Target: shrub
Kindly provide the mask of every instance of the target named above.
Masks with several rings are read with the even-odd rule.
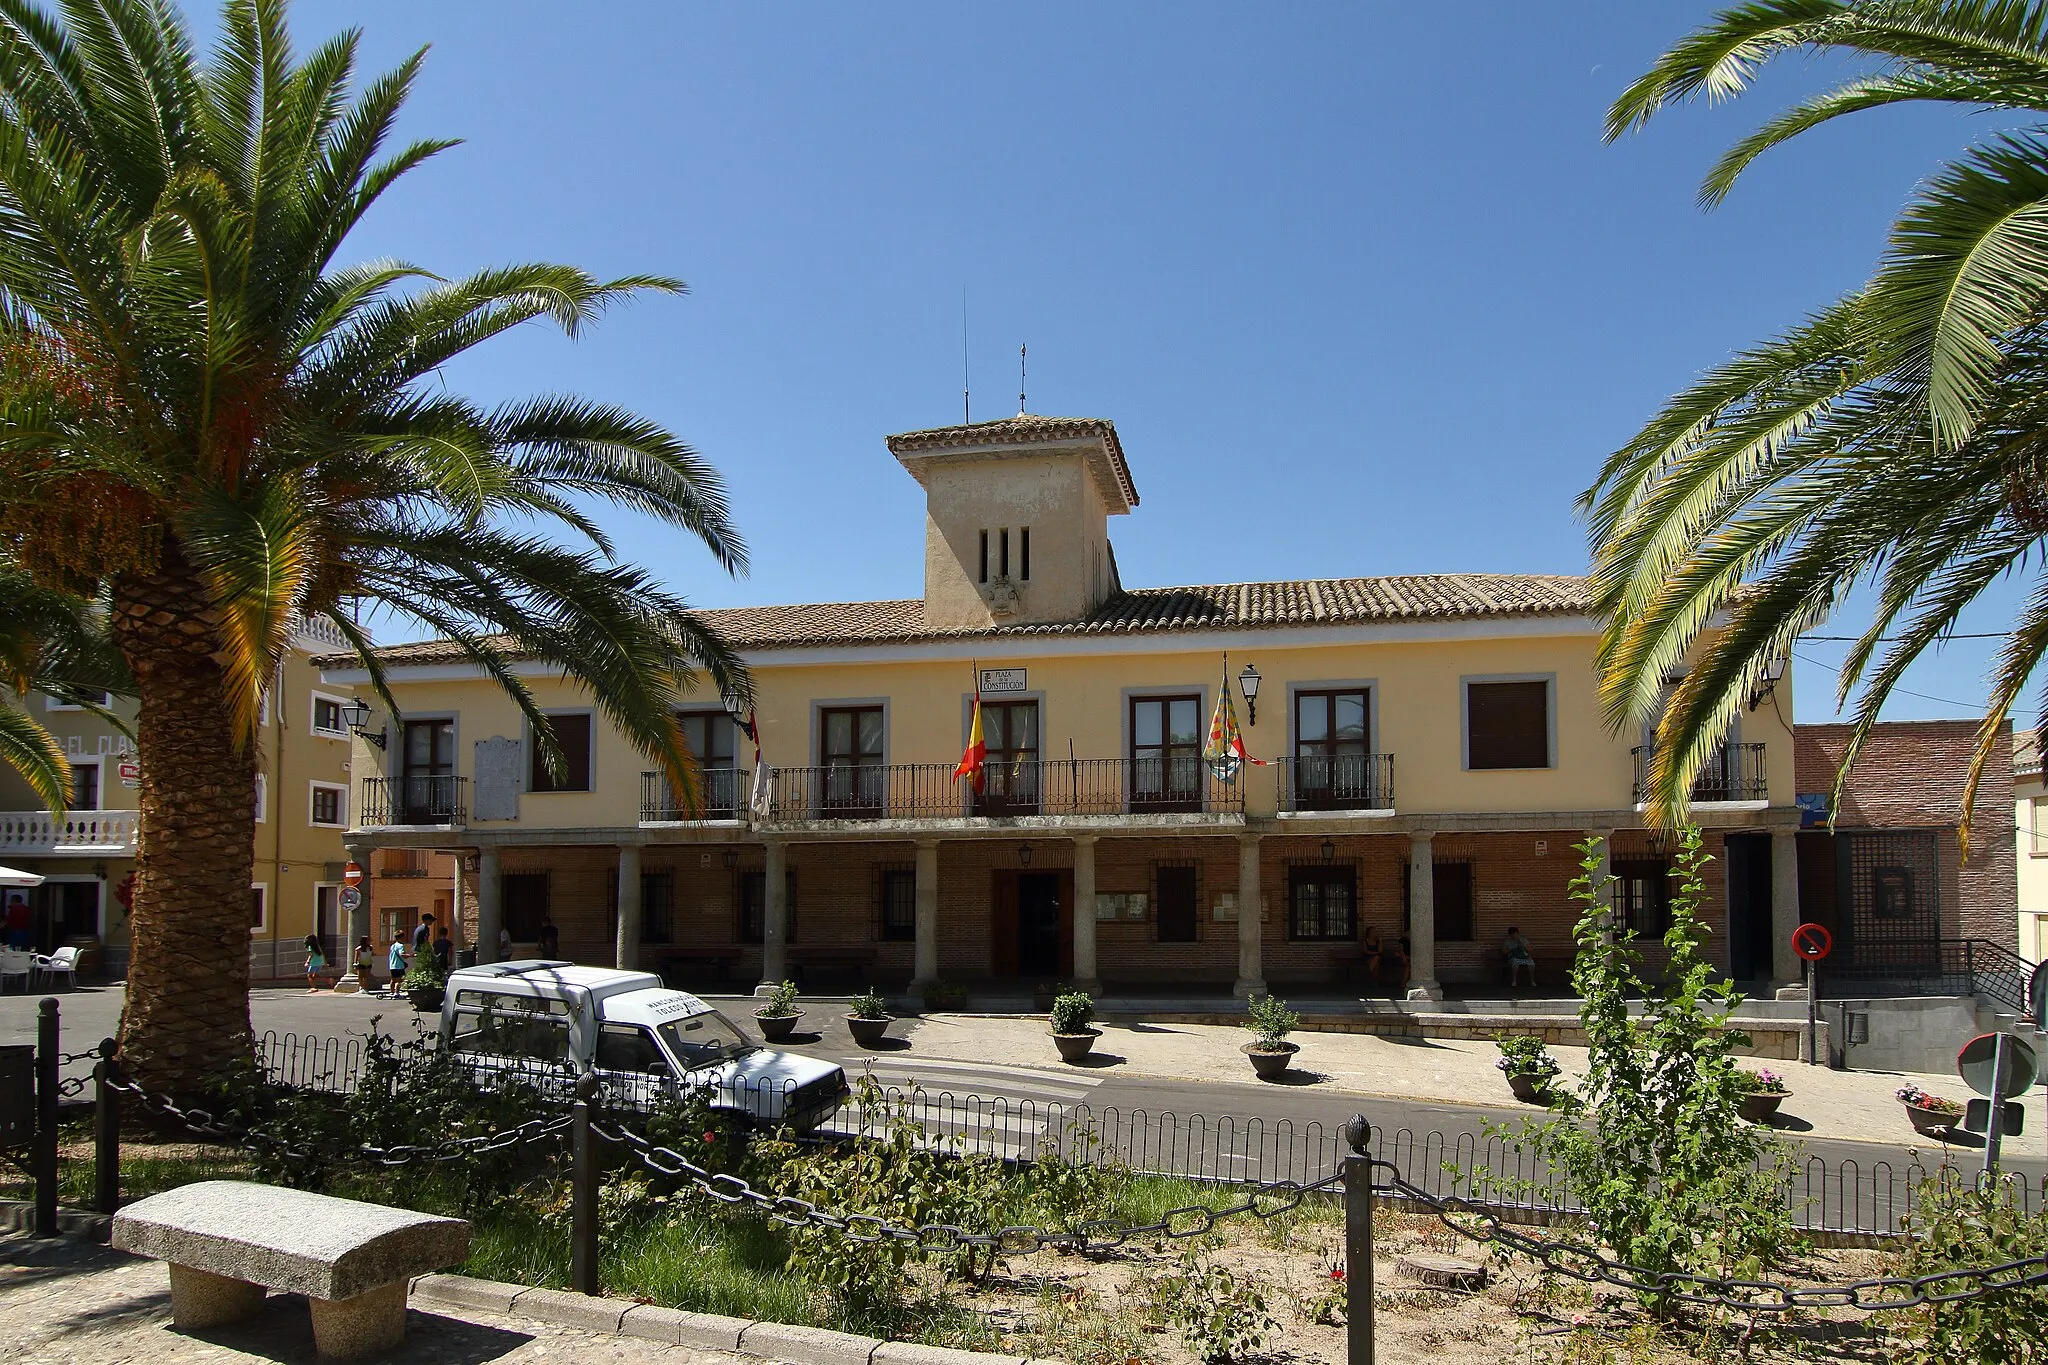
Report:
[[[865,1020],[890,1018],[886,1001],[876,988],[870,987],[860,995],[853,997],[849,1009],[851,1017]]]
[[[1605,860],[1598,839],[1580,844],[1582,870],[1570,889],[1581,906],[1573,982],[1581,997],[1580,1020],[1588,1041],[1588,1075],[1576,1084],[1553,1087],[1559,1117],[1492,1130],[1519,1145],[1527,1145],[1564,1175],[1600,1236],[1620,1260],[1653,1274],[1682,1273],[1754,1278],[1800,1248],[1785,1197],[1787,1151],[1769,1132],[1741,1121],[1738,1108],[1754,1082],[1734,1062],[1734,1049],[1749,1039],[1726,1025],[1741,998],[1730,985],[1715,982],[1702,948],[1708,931],[1699,918],[1707,861],[1697,828],[1686,828],[1675,866],[1663,984],[1644,982],[1636,932],[1614,923],[1611,876],[1600,875]],[[1473,1171],[1474,1186],[1535,1194],[1537,1184]],[[1669,1291],[1644,1291],[1645,1304],[1660,1314],[1670,1306]],[[1630,999],[1643,999],[1641,1018],[1630,1017]]]
[[[922,997],[927,1008],[938,1010],[958,1009],[964,1006],[968,999],[968,989],[963,982],[932,982],[924,985],[921,990]]]
[[[756,1017],[767,1018],[783,1018],[799,1013],[795,1006],[799,988],[793,981],[785,980],[771,988],[771,992],[764,1003],[754,1010]]]
[[[1196,1358],[1213,1365],[1242,1360],[1262,1352],[1279,1326],[1255,1277],[1249,1274],[1233,1275],[1190,1247],[1183,1251],[1177,1270],[1153,1282],[1154,1304]]]
[[[1248,1018],[1245,1026],[1254,1033],[1254,1048],[1259,1051],[1274,1052],[1285,1050],[1288,1035],[1300,1025],[1299,1015],[1276,997],[1269,996],[1248,998]]]
[[[1094,1016],[1095,1005],[1091,996],[1085,992],[1076,991],[1059,995],[1054,1001],[1049,1014],[1050,1031],[1055,1034],[1078,1034],[1087,1030]]]
[[[2025,1212],[2014,1198],[2015,1191],[1996,1182],[1980,1182],[1946,1166],[1921,1184],[1917,1206],[1906,1218],[1900,1273],[1915,1277],[1950,1270],[2048,1258],[2048,1214]],[[2002,1289],[1982,1296],[1907,1310],[1902,1333],[1912,1352],[1898,1358],[1921,1365],[1946,1365],[1950,1362],[1997,1362],[2001,1365],[2041,1365],[2048,1360],[2048,1287]],[[1955,1293],[1966,1287],[1959,1281],[1932,1285],[1932,1289]]]
[[[1495,1040],[1501,1055],[1496,1061],[1496,1067],[1511,1077],[1521,1076],[1547,1082],[1561,1073],[1561,1065],[1549,1052],[1543,1039],[1524,1035],[1500,1035]]]

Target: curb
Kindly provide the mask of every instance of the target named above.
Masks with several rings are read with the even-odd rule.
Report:
[[[808,1326],[773,1323],[660,1307],[626,1299],[531,1287],[446,1273],[417,1277],[410,1286],[410,1299],[425,1304],[474,1309],[594,1332],[631,1337],[799,1365],[1058,1365],[1049,1361],[870,1338]]]

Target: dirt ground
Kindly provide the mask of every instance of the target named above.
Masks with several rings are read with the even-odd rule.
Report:
[[[1808,1315],[1800,1322],[1746,1336],[1747,1321],[1727,1315],[1659,1328],[1647,1321],[1627,1296],[1538,1270],[1525,1257],[1496,1258],[1431,1217],[1382,1212],[1375,1254],[1377,1359],[1382,1365],[1660,1365],[1710,1360],[1779,1361],[1868,1361],[1889,1358],[1884,1326],[1852,1314]],[[1015,1259],[983,1288],[960,1297],[1003,1331],[1003,1350],[1064,1359],[1075,1365],[1201,1365],[1168,1319],[1159,1277],[1177,1270],[1185,1243],[1127,1248],[1098,1260],[1049,1253]],[[1342,1265],[1340,1226],[1277,1220],[1267,1225],[1234,1224],[1195,1250],[1234,1278],[1262,1286],[1277,1330],[1255,1361],[1341,1364],[1347,1359],[1342,1310],[1331,1311],[1332,1269]],[[1400,1272],[1403,1253],[1446,1254],[1487,1266],[1489,1283],[1480,1293],[1427,1287]],[[1819,1253],[1799,1267],[1795,1280],[1832,1281],[1878,1274],[1883,1258],[1868,1251]]]

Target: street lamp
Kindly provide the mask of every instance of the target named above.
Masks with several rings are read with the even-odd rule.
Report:
[[[1033,850],[1030,842],[1020,842],[1017,853],[1020,866],[1028,868],[1032,862]]]
[[[1332,865],[1334,861],[1335,847],[1333,840],[1327,837],[1321,842],[1320,848],[1321,860],[1324,865]]]
[[[341,708],[342,718],[352,733],[385,750],[388,744],[388,729],[382,726],[374,733],[367,729],[373,711],[368,703],[359,698],[354,698]]]
[[[1256,700],[1261,682],[1261,676],[1253,665],[1248,663],[1239,675],[1240,687],[1246,703],[1248,725],[1256,725]]]
[[[739,858],[739,853],[735,847],[727,846],[721,851],[721,857],[724,867],[729,871],[735,869]]]
[[[1762,675],[1750,695],[1747,709],[1755,711],[1764,698],[1770,695],[1785,673],[1789,656],[1785,654],[1775,654],[1766,661]]]

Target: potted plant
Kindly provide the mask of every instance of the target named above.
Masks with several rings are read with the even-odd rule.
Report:
[[[1550,1085],[1561,1072],[1561,1065],[1549,1052],[1543,1040],[1534,1036],[1511,1035],[1498,1037],[1495,1042],[1501,1054],[1495,1064],[1505,1075],[1516,1098],[1524,1102],[1548,1106],[1551,1100]]]
[[[1063,1062],[1078,1063],[1089,1054],[1101,1031],[1090,1027],[1096,1004],[1087,992],[1076,991],[1057,995],[1048,1013],[1050,1029],[1056,1046]]]
[[[414,960],[401,981],[401,988],[416,1012],[435,1012],[441,1009],[445,996],[445,978],[440,970],[438,960],[432,951],[421,951],[414,954]]]
[[[774,1044],[788,1039],[803,1011],[794,1006],[799,989],[793,981],[785,980],[773,987],[764,1003],[757,1007],[754,1012],[764,1040]]]
[[[1895,1095],[1905,1106],[1910,1120],[1916,1132],[1928,1136],[1944,1137],[1964,1111],[1963,1106],[1956,1101],[1924,1091],[1916,1085],[1909,1083],[1895,1091]]]
[[[1751,1123],[1768,1126],[1773,1121],[1781,1105],[1791,1092],[1784,1076],[1767,1068],[1760,1068],[1755,1072],[1743,1071],[1739,1074],[1748,1082],[1748,1091],[1738,1103],[1739,1116]]]
[[[1249,998],[1246,1027],[1254,1033],[1254,1040],[1240,1048],[1250,1059],[1258,1079],[1276,1080],[1286,1072],[1299,1048],[1287,1040],[1287,1035],[1299,1026],[1299,1016],[1282,1001],[1270,995]]]
[[[871,987],[851,1000],[847,1023],[855,1041],[860,1047],[873,1048],[880,1043],[892,1018],[887,1009],[886,1003],[878,991]]]

